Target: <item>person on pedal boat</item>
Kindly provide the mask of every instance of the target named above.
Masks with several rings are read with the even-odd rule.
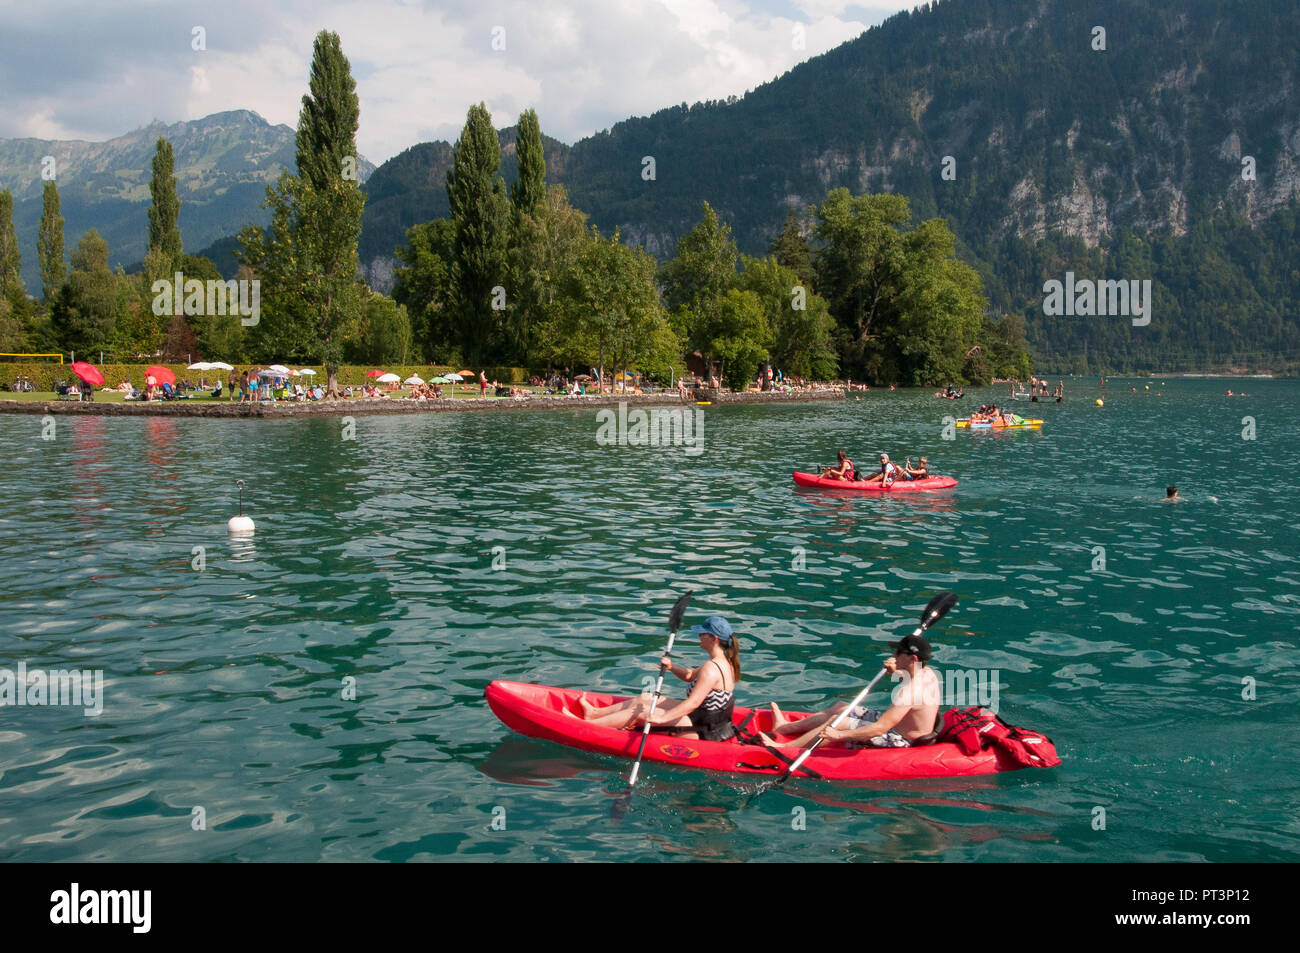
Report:
[[[859,706],[850,711],[841,727],[832,727],[833,720],[848,706],[842,701],[821,712],[796,721],[789,720],[775,703],[770,704],[774,727],[770,734],[759,733],[764,743],[780,746],[805,748],[822,736],[827,744],[839,743],[856,747],[908,747],[934,733],[942,692],[938,676],[927,666],[932,651],[928,641],[922,636],[908,635],[896,643],[890,643],[895,654],[884,663],[885,670],[902,675],[902,680],[893,690],[891,706],[882,713],[878,710]]]
[[[838,451],[838,466],[834,468],[828,468],[822,471],[820,475],[824,478],[830,479],[849,480],[854,479],[854,466],[851,460],[847,456],[844,450]]]
[[[666,670],[691,685],[691,691],[684,701],[664,697],[660,699],[650,720],[654,731],[671,733],[686,739],[725,741],[736,735],[733,723],[734,689],[741,675],[737,640],[729,623],[723,616],[710,616],[704,624],[691,627],[709,658],[701,666],[693,669],[678,665],[667,655],[660,659]],[[642,728],[651,703],[652,693],[646,692],[635,698],[605,707],[592,706],[582,694],[578,699],[585,721],[621,729]]]

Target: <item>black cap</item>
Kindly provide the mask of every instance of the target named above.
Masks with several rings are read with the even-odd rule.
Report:
[[[889,645],[895,652],[904,651],[917,657],[923,663],[928,662],[931,656],[931,647],[928,641],[922,636],[909,634],[897,642]]]

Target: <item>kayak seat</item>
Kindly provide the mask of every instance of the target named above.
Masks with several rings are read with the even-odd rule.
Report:
[[[943,714],[941,711],[936,714],[936,718],[934,728],[931,732],[915,740],[911,743],[911,747],[915,747],[929,745],[935,743],[943,732],[945,723]]]

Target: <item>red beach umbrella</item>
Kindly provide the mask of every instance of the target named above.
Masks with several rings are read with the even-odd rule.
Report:
[[[95,366],[83,361],[78,361],[71,364],[71,369],[80,379],[94,387],[102,386],[105,382],[103,375]]]
[[[146,369],[146,376],[152,375],[157,380],[159,384],[166,383],[174,386],[176,382],[175,374],[166,367],[154,365],[150,366]]]
[[[382,370],[377,369],[373,369],[366,374],[367,378],[377,378],[383,376],[386,372]]]

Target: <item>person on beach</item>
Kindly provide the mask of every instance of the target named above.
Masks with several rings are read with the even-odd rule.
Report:
[[[894,689],[891,707],[883,712],[860,705],[849,712],[845,720],[846,727],[832,728],[832,722],[849,706],[841,701],[823,711],[796,721],[787,718],[775,702],[770,703],[774,726],[770,733],[760,733],[760,738],[768,745],[805,748],[821,737],[828,743],[840,743],[856,747],[908,747],[934,733],[942,692],[938,677],[927,665],[931,655],[931,646],[923,636],[909,635],[890,645],[895,654],[883,664],[886,671],[903,675],[901,683]]]
[[[679,701],[665,697],[660,699],[650,720],[653,729],[687,739],[725,741],[736,735],[733,723],[734,689],[741,676],[737,640],[730,625],[723,616],[710,616],[703,625],[692,626],[692,632],[699,635],[700,646],[708,655],[707,662],[692,670],[676,664],[667,655],[660,660],[666,671],[690,685],[691,691],[685,700]],[[612,728],[631,729],[643,727],[653,696],[648,692],[611,706],[597,707],[590,704],[583,693],[578,699],[583,720]]]
[[[822,471],[821,476],[830,479],[849,480],[853,479],[854,469],[853,463],[847,456],[845,451],[841,450],[838,453],[838,466],[834,468],[828,468]]]
[[[485,370],[481,370],[479,382],[480,384],[480,396],[485,397],[488,384],[485,374]]]

